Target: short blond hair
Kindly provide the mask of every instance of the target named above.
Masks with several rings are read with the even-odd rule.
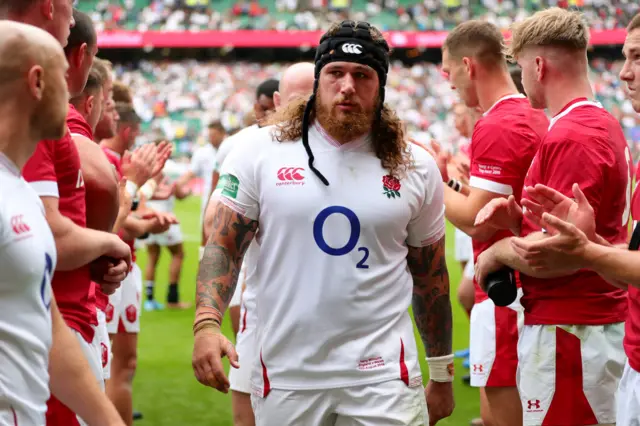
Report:
[[[586,51],[589,43],[589,30],[580,13],[555,7],[538,12],[522,21],[515,23],[511,26],[512,39],[508,49],[508,55],[515,59],[525,48],[533,46],[545,47],[547,46],[564,48],[575,51]]]
[[[112,67],[112,65],[110,61],[95,57],[92,68],[99,72],[103,81],[106,82],[110,78]]]
[[[491,23],[485,21],[475,20],[470,20],[455,27],[448,35],[443,45],[442,49],[447,51],[450,57],[456,60],[460,60],[464,57],[471,57],[486,65],[493,66],[506,63],[504,52],[504,38],[498,27]]]
[[[637,29],[640,29],[640,13],[639,13],[637,14],[636,14],[629,24],[627,28],[627,31],[630,32]]]

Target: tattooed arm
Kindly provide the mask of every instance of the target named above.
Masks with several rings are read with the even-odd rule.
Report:
[[[234,292],[243,256],[253,238],[258,226],[258,222],[247,218],[233,210],[218,199],[213,199],[211,207],[213,211],[213,229],[205,248],[197,279],[196,312],[194,327],[194,346],[192,364],[197,379],[201,383],[227,393],[230,385],[221,360],[227,355],[231,364],[235,368],[239,367],[237,354],[231,343],[220,331],[220,322]]]
[[[449,276],[445,259],[445,237],[431,245],[423,247],[409,247],[407,258],[408,265],[414,280],[412,307],[415,321],[425,348],[428,357],[438,357],[452,354],[452,310],[450,300],[450,291]]]
[[[213,202],[213,228],[205,249],[200,265],[197,280],[196,308],[213,308],[223,314],[227,307],[235,290],[243,256],[254,236],[258,226],[258,222],[247,218],[231,209],[223,203],[218,200]]]

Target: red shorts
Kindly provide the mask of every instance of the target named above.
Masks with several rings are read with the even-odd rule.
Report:
[[[474,305],[471,314],[470,323],[470,366],[471,386],[478,387],[515,387],[518,362],[517,346],[519,334],[524,322],[524,312],[520,302],[523,290],[519,289],[517,301],[506,307],[496,307],[492,300],[488,299]]]

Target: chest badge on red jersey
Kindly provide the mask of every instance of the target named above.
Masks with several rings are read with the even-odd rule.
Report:
[[[401,188],[401,184],[399,180],[395,177],[391,175],[387,175],[382,178],[383,186],[383,194],[387,196],[387,198],[400,198],[401,196],[400,192],[399,192]]]
[[[276,186],[304,185],[305,176],[304,175],[305,169],[301,167],[281,167],[277,172],[277,176],[278,182],[276,182]]]

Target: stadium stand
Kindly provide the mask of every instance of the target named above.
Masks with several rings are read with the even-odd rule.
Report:
[[[331,22],[349,17],[356,20],[366,20],[385,30],[446,30],[468,19],[481,17],[492,22],[502,28],[507,28],[514,20],[518,20],[539,9],[552,6],[581,8],[593,29],[625,28],[640,7],[635,0],[448,0],[426,0],[419,2],[412,0],[277,0],[273,2],[250,0],[85,0],[77,6],[92,16],[97,23],[100,30],[120,28],[135,30],[161,29],[166,30],[203,30],[274,29],[325,30]]]

